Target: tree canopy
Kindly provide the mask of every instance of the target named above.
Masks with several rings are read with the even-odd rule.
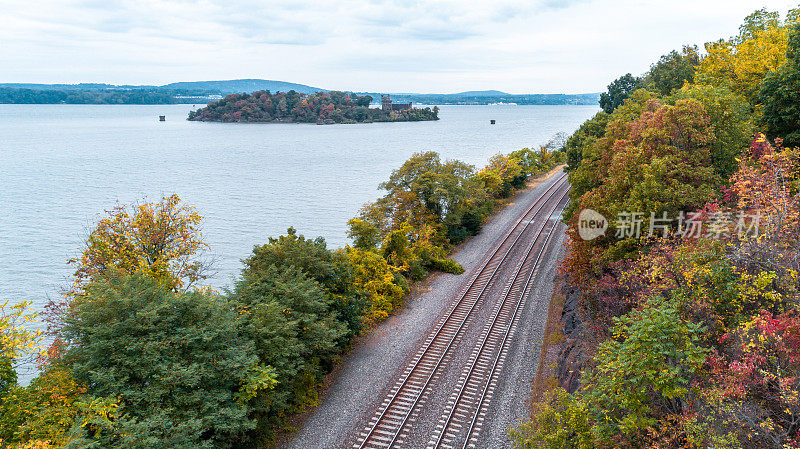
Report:
[[[622,105],[624,101],[632,92],[638,88],[641,82],[639,78],[628,73],[615,80],[610,84],[608,86],[608,90],[606,93],[602,93],[600,99],[600,107],[607,113],[613,112],[618,106]]]
[[[92,396],[110,398],[119,405],[113,415],[113,426],[98,429],[85,437],[97,441],[104,447],[143,448],[166,444],[172,447],[232,447],[235,440],[254,428],[256,423],[248,416],[248,407],[237,399],[241,385],[248,382],[248,373],[259,365],[255,347],[237,327],[238,316],[234,308],[213,294],[196,292],[175,294],[153,279],[142,275],[120,277],[107,283],[93,283],[72,308],[72,314],[66,317],[62,334],[69,348],[60,363],[69,368],[77,380],[88,386]]]
[[[787,62],[779,68],[770,72],[764,79],[760,94],[760,99],[764,105],[764,113],[762,121],[771,137],[779,137],[783,139],[785,145],[790,146],[800,145],[800,93],[800,23],[793,25],[789,38],[787,50]]]
[[[707,54],[698,60],[694,46],[664,56],[644,75],[642,85],[617,104],[584,123],[566,142],[571,201],[563,216],[568,226],[569,250],[563,265],[567,288],[578,298],[563,329],[567,340],[555,330],[547,339],[557,341],[559,385],[549,389],[535,405],[532,418],[511,431],[517,448],[800,448],[800,368],[798,322],[800,295],[800,151],[797,146],[797,71],[798,9],[782,20],[779,14],[762,8],[746,18],[736,37],[706,44]],[[587,208],[602,214],[610,224],[605,234],[586,241],[580,233],[581,212]]]

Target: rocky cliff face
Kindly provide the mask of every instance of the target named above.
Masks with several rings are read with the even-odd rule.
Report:
[[[562,291],[565,296],[565,302],[561,317],[561,322],[563,326],[563,333],[566,338],[558,355],[556,373],[560,386],[571,393],[577,390],[580,385],[580,372],[583,368],[587,359],[586,353],[583,347],[581,336],[583,329],[583,325],[578,312],[578,292],[567,284]]]

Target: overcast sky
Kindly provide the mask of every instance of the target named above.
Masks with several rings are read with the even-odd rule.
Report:
[[[612,79],[627,72],[641,74],[662,54],[689,42],[698,44],[735,34],[744,16],[763,6],[785,12],[798,1],[692,0],[649,1],[585,0],[404,1],[298,0],[281,1],[231,0],[168,1],[157,0],[0,0],[0,82],[159,84],[181,81],[246,78],[263,78],[301,83],[328,89],[388,92],[448,92],[495,89],[513,93],[600,92]]]

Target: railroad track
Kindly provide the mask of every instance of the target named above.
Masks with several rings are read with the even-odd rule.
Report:
[[[496,280],[498,271],[509,255],[540,213],[551,200],[557,197],[556,207],[566,193],[556,196],[563,190],[568,190],[565,174],[557,180],[540,196],[514,225],[511,231],[487,258],[476,272],[447,315],[441,319],[436,329],[427,339],[401,377],[393,387],[366,428],[359,436],[353,447],[360,449],[381,449],[402,446],[410,424],[414,422],[418,407],[424,404],[429,385],[438,378],[442,366],[446,364],[452,354],[450,350],[458,341],[464,330],[474,318],[474,311],[479,310],[486,298],[484,294]],[[531,240],[537,241],[544,228],[543,226]],[[528,258],[526,251],[522,264]]]
[[[431,449],[460,447],[464,449],[475,448],[478,438],[485,411],[497,385],[498,377],[506,357],[510,341],[516,328],[518,316],[523,306],[540,260],[547,249],[559,221],[554,220],[534,259],[534,249],[543,231],[550,220],[543,222],[536,239],[532,240],[521,263],[517,267],[513,277],[504,290],[501,303],[485,327],[482,338],[474,350],[454,392],[449,400],[443,416],[440,420],[431,439],[426,448]],[[566,191],[552,210],[551,215],[556,211],[566,195]]]

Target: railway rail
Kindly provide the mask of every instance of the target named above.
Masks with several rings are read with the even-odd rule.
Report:
[[[548,222],[544,221],[536,239],[532,240],[521,263],[517,267],[514,275],[505,289],[501,303],[486,326],[482,339],[475,349],[454,393],[448,402],[446,411],[426,449],[447,448],[459,447],[466,449],[475,447],[485,412],[485,407],[490,400],[497,383],[497,378],[507,354],[508,344],[516,327],[518,315],[523,306],[540,260],[547,249],[558,223],[555,219],[533,259],[534,248]],[[556,211],[566,195],[565,192],[551,213]]]
[[[526,264],[530,252],[544,230],[548,219],[561,202],[569,188],[564,174],[548,187],[526,211],[503,240],[487,257],[448,312],[439,322],[435,330],[431,333],[389,393],[365,429],[358,437],[352,447],[360,449],[382,449],[403,446],[409,425],[415,421],[416,411],[425,403],[429,387],[440,375],[440,368],[446,365],[452,355],[451,350],[459,341],[465,328],[471,324],[475,314],[487,300],[487,290],[499,279],[498,273],[505,262],[511,263],[510,254],[518,250],[518,243],[525,242],[533,223],[543,220],[543,224],[534,233],[514,276],[515,281]],[[451,438],[445,438],[448,424],[462,425],[451,419],[442,428],[438,440],[433,447],[450,444]],[[494,314],[495,320],[500,319],[503,306],[513,287],[513,282],[508,286],[500,307]],[[453,416],[459,416],[460,411],[455,409],[460,400],[453,404]],[[475,355],[481,356],[482,350]],[[469,388],[465,380],[464,387]],[[471,427],[478,425],[478,420]],[[469,433],[465,440],[469,441]]]

